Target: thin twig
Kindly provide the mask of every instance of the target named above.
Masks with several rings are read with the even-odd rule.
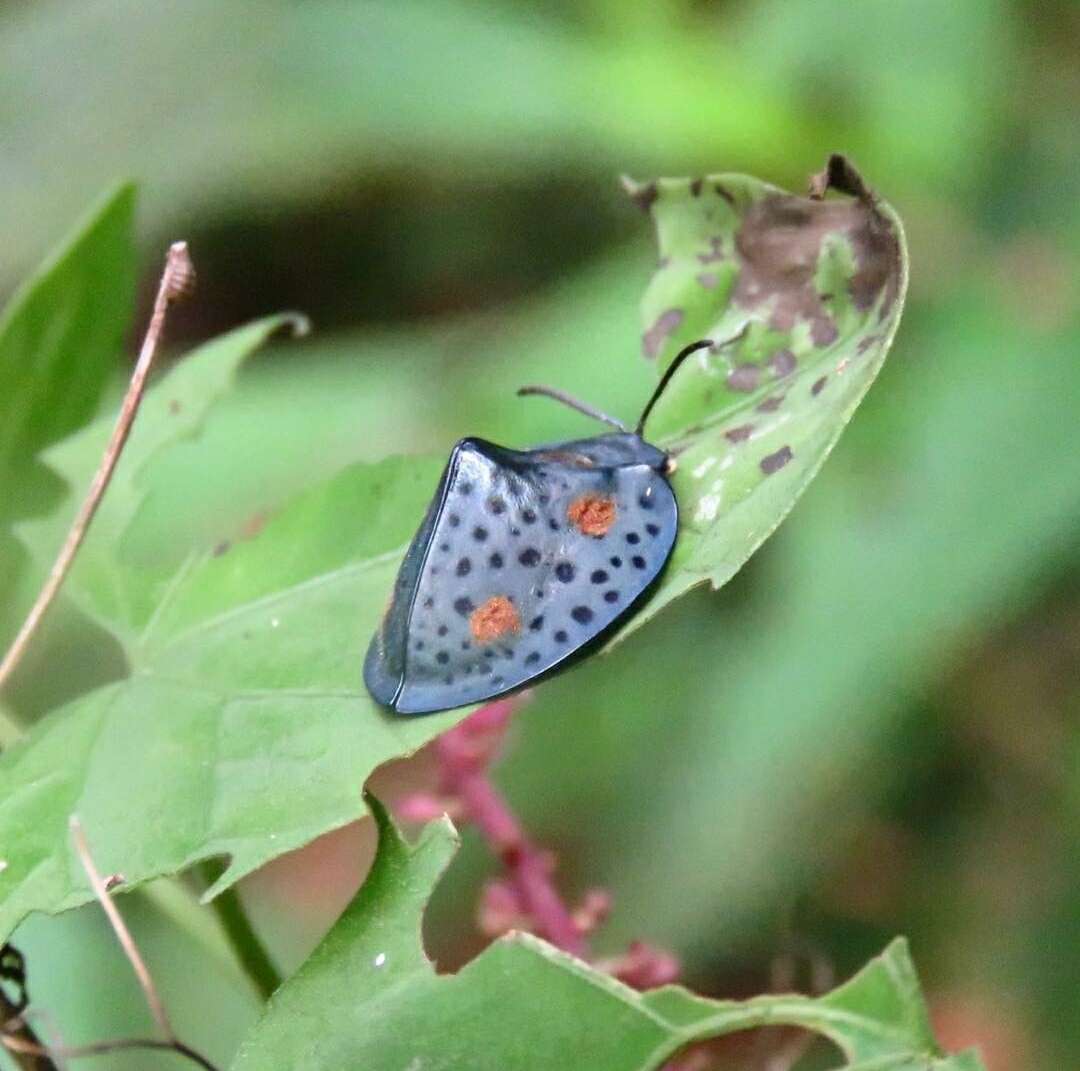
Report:
[[[151,1014],[163,1034],[171,1041],[176,1041],[166,1010],[147,967],[140,954],[132,936],[110,896],[104,880],[98,871],[90,854],[83,829],[77,815],[71,814],[69,824],[73,845],[93,890],[107,917],[120,945],[131,966],[144,995]]]
[[[0,690],[4,686],[23,656],[33,636],[63,583],[106,489],[127,439],[143,395],[146,381],[163,332],[168,306],[191,291],[194,281],[194,271],[186,242],[180,241],[170,246],[146,334],[112,434],[86,496],[61,549],[34,604],[0,664]]]
[[[94,1056],[116,1051],[137,1049],[171,1051],[183,1056],[207,1071],[220,1071],[217,1067],[194,1049],[177,1039],[167,1040],[148,1038],[126,1038],[110,1039],[79,1046],[54,1046],[47,1048],[36,1042],[31,1042],[13,1035],[5,1035],[0,1038],[0,1042],[10,1053],[30,1056],[37,1060],[49,1060],[48,1064],[24,1065],[32,1071],[46,1071],[55,1067],[49,1056],[57,1056],[63,1059],[75,1059]]]
[[[0,989],[0,1041],[12,1054],[16,1064],[23,1071],[57,1071],[56,1065],[49,1053],[40,1043],[35,1033],[23,1017],[21,1008],[11,1002]]]

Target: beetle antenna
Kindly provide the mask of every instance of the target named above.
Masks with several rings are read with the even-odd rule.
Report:
[[[677,354],[662,376],[653,393],[646,405],[635,428],[635,433],[640,437],[643,432],[646,421],[651,411],[674,375],[685,359],[695,352],[713,345],[712,339],[703,339],[686,346]]]
[[[539,395],[551,398],[585,415],[616,428],[623,432],[630,431],[624,423],[608,415],[586,403],[556,388],[545,386],[526,386],[519,388],[516,392],[518,396]]]

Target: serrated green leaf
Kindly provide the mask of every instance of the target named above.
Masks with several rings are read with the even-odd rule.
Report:
[[[398,558],[438,477],[438,466],[397,459],[352,467],[275,515],[203,547],[170,568],[117,555],[137,505],[139,472],[170,440],[149,426],[129,457],[115,503],[105,498],[84,559],[70,575],[72,596],[121,639],[132,675],[67,704],[35,726],[27,741],[0,755],[0,922],[5,934],[30,910],[56,911],[88,900],[90,891],[69,856],[66,816],[77,810],[95,843],[100,865],[124,871],[130,886],[212,856],[228,856],[231,864],[215,888],[222,888],[269,859],[359,816],[357,787],[377,764],[416,748],[461,714],[409,721],[387,717],[360,686],[360,659],[391,587]],[[281,322],[275,318],[228,336],[178,365],[148,396],[142,417],[156,425],[190,409],[204,408],[242,357]],[[66,446],[55,453],[74,480],[84,451]],[[139,799],[143,821],[131,822],[130,800]]]
[[[679,465],[673,480],[680,508],[680,535],[673,557],[655,597],[637,614],[624,636],[696,583],[725,584],[783,519],[820,467],[882,365],[900,320],[907,283],[906,248],[898,215],[870,192],[844,158],[832,157],[817,183],[844,191],[837,199],[800,198],[745,175],[715,175],[693,180],[663,180],[632,190],[655,218],[661,261],[643,300],[643,352],[664,370],[683,345],[708,337],[715,345],[692,356],[671,382],[646,430],[647,437],[668,448]]]
[[[231,386],[240,364],[278,329],[301,322],[291,315],[267,317],[211,341],[177,365],[145,396],[121,458],[66,584],[65,591],[83,610],[126,643],[132,643],[153,612],[181,562],[159,553],[130,554],[125,544],[137,513],[145,504],[143,481],[145,468],[170,447],[196,434],[210,408]],[[20,525],[17,532],[26,546],[43,564],[49,562],[62,540],[97,467],[114,425],[111,413],[43,453],[43,460],[68,483],[68,495],[63,507],[44,519]]]
[[[311,1069],[467,1067],[475,1071],[579,1066],[602,1071],[650,1071],[689,1043],[766,1025],[798,1025],[824,1035],[837,1045],[851,1068],[979,1068],[974,1056],[962,1063],[944,1060],[927,1026],[926,1012],[904,940],[899,940],[842,987],[819,999],[788,994],[738,1002],[703,999],[676,985],[640,993],[530,935],[511,935],[493,944],[454,976],[436,974],[421,945],[421,916],[429,895],[456,848],[456,837],[447,819],[428,826],[415,845],[407,845],[377,801],[368,799],[380,831],[379,851],[367,880],[345,914],[302,968],[273,996],[264,1015],[240,1050],[233,1071],[267,1071],[285,1066]]]

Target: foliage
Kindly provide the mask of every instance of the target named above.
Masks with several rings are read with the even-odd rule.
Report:
[[[827,1036],[845,1056],[845,1067],[975,1071],[981,1066],[974,1054],[945,1058],[934,1041],[905,943],[899,940],[843,986],[818,999],[788,995],[760,997],[745,1003],[707,1000],[674,985],[640,994],[526,934],[514,934],[495,943],[455,976],[437,975],[420,944],[420,915],[433,886],[455,851],[455,834],[447,819],[429,825],[415,845],[407,845],[379,802],[368,797],[379,828],[379,853],[361,892],[304,967],[272,999],[265,1014],[241,1048],[233,1071],[252,1071],[289,1066],[326,1069],[360,1065],[374,1069],[437,1065],[483,1069],[552,1067],[568,1052],[590,1068],[635,1071],[658,1068],[689,1043],[765,1025],[796,1025]]]

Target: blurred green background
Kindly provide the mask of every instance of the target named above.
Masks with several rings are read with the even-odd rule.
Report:
[[[512,396],[519,383],[550,380],[624,416],[636,413],[654,374],[639,355],[637,305],[654,258],[646,221],[620,193],[616,176],[745,171],[797,191],[830,150],[845,151],[906,220],[913,262],[908,308],[888,364],[824,471],[776,536],[725,591],[687,597],[613,653],[542,687],[516,725],[497,777],[537,837],[557,850],[566,888],[609,887],[616,908],[598,943],[611,952],[639,936],[680,954],[690,985],[731,997],[767,990],[787,953],[823,961],[842,978],[898,932],[909,934],[944,1043],[981,1043],[990,1071],[1075,1065],[1080,1048],[1080,380],[1080,5],[1068,0],[650,0],[409,0],[402,2],[0,2],[0,289],[6,294],[110,181],[138,179],[143,312],[167,241],[187,237],[201,273],[198,298],[175,317],[175,351],[257,314],[294,307],[312,316],[314,334],[258,357],[200,439],[179,450],[157,521],[163,542],[218,530],[221,516],[273,505],[350,461],[398,452],[444,451],[465,432],[520,445],[585,430],[580,417]],[[96,912],[25,925],[36,995],[75,1043],[145,1025],[145,1013]],[[179,1027],[224,1061],[256,1011],[250,995],[154,899],[129,901]],[[328,924],[362,869],[364,832],[352,829],[248,880],[244,895],[283,967],[293,966]],[[479,947],[473,921],[478,885],[492,864],[471,838],[428,914],[428,947],[452,966]],[[117,667],[71,612],[50,627],[38,664],[61,648],[73,666],[65,681],[23,682],[11,702],[30,716]],[[110,1067],[148,1066],[144,1057],[114,1057]]]

